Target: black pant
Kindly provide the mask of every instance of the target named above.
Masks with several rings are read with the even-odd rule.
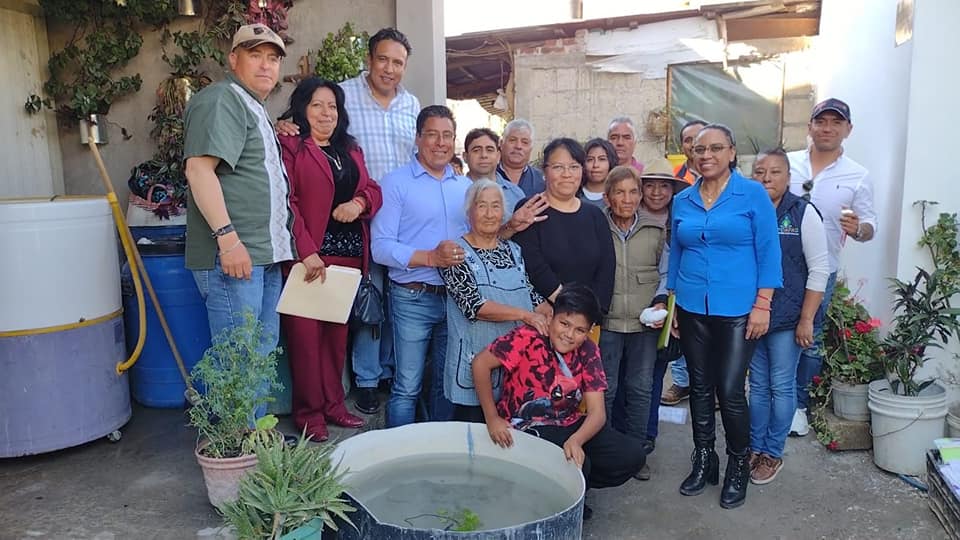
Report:
[[[602,488],[622,485],[643,467],[646,457],[642,440],[625,435],[606,425],[583,446],[585,457],[582,470],[588,488]],[[528,428],[526,432],[539,437],[561,447],[571,435],[579,429],[585,419],[582,419],[568,427],[552,426],[539,426]]]
[[[756,340],[746,340],[747,315],[736,317],[727,317],[695,314],[678,308],[678,318],[681,346],[686,360],[691,383],[690,403],[694,442],[696,446],[713,448],[716,436],[714,397],[715,392],[720,404],[721,415],[726,435],[727,453],[736,456],[747,456],[750,443],[750,427],[749,410],[745,392],[746,375],[756,344]]]
[[[479,406],[471,406],[456,404],[454,404],[453,420],[455,421],[485,424],[485,419],[482,408]]]

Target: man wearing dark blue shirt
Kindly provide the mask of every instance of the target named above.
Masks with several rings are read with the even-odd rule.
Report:
[[[532,149],[534,132],[533,127],[526,119],[514,119],[506,125],[500,144],[501,160],[497,168],[497,174],[516,185],[523,191],[526,197],[530,197],[544,191],[545,187],[543,172],[539,169],[529,164]]]

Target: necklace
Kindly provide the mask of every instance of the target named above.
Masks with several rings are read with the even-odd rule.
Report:
[[[702,197],[708,204],[712,204],[719,196],[724,190],[729,182],[730,178],[728,175],[728,177],[717,191],[715,195],[711,196],[706,195],[705,191],[701,184],[700,192]]]
[[[324,147],[317,144],[318,148],[324,153],[335,166],[338,171],[342,170],[342,165],[341,161],[337,155],[332,155],[326,151]]]

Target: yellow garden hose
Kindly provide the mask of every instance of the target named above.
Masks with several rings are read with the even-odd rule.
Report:
[[[142,285],[145,285],[181,375],[187,387],[186,398],[193,404],[199,395],[193,387],[191,378],[186,369],[148,274],[145,270],[141,256],[122,212],[112,184],[94,138],[90,136],[88,143],[97,165],[106,192],[106,197],[111,207],[117,229],[130,269],[138,304],[139,335],[135,348],[126,361],[117,364],[116,370],[119,375],[132,367],[142,352],[146,335],[146,312]]]

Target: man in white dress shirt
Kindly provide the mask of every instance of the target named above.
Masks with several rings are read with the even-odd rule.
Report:
[[[807,131],[811,142],[809,149],[790,153],[791,175],[790,192],[809,199],[821,213],[827,241],[830,275],[822,304],[814,326],[815,343],[801,354],[797,375],[797,388],[798,402],[790,434],[804,436],[809,432],[806,413],[809,396],[807,388],[814,376],[820,373],[822,360],[821,353],[823,320],[832,295],[839,263],[840,250],[848,238],[862,243],[872,240],[877,232],[877,217],[874,210],[872,182],[866,169],[845,154],[842,144],[852,131],[851,113],[848,105],[839,99],[829,98],[819,103],[813,108]]]

